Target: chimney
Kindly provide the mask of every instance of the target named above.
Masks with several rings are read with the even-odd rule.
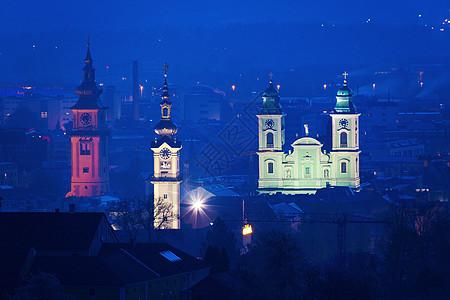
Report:
[[[133,61],[133,80],[132,87],[133,107],[133,118],[135,121],[139,121],[139,103],[140,91],[139,87],[138,70],[138,61]]]
[[[76,207],[76,205],[72,203],[73,204],[69,204],[69,213],[73,213],[71,214],[75,213]]]

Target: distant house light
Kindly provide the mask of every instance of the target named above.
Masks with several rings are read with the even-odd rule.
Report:
[[[182,259],[169,250],[161,252],[160,253],[161,255],[171,262],[175,262],[183,260]]]

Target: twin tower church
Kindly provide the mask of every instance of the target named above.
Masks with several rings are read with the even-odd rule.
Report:
[[[344,73],[345,77],[343,87],[337,91],[335,110],[330,114],[332,121],[332,146],[331,151],[322,150],[323,144],[317,140],[308,136],[298,139],[291,144],[291,149],[285,151],[285,115],[281,107],[279,93],[271,81],[269,88],[264,91],[262,98],[262,104],[257,116],[258,120],[259,146],[258,150],[259,162],[259,173],[258,192],[272,194],[280,192],[284,194],[303,194],[314,193],[319,189],[330,186],[346,186],[356,190],[360,187],[359,166],[359,128],[358,120],[360,115],[356,111],[353,101],[353,92],[348,88],[346,78],[348,74]]]
[[[359,188],[359,166],[358,117],[353,102],[352,93],[345,80],[343,88],[338,91],[335,112],[331,114],[333,135],[332,150],[328,153],[322,150],[322,143],[310,137],[300,138],[292,144],[292,150],[285,151],[285,116],[279,103],[280,99],[279,93],[271,81],[269,87],[263,94],[258,120],[259,128],[259,181],[258,192],[271,194],[279,192],[286,194],[313,193],[318,189],[328,186],[348,186],[355,189]],[[108,154],[108,142],[110,133],[106,124],[106,109],[99,97],[102,91],[97,86],[89,42],[83,70],[83,81],[76,91],[79,96],[77,103],[71,108],[73,112],[73,130],[68,133],[71,139],[71,190],[66,196],[85,197],[95,197],[110,193]],[[161,119],[155,127],[157,136],[151,144],[151,148],[154,154],[154,174],[147,181],[146,195],[154,195],[155,203],[165,202],[172,211],[174,218],[164,228],[180,229],[180,186],[182,179],[180,172],[180,159],[181,141],[176,139],[177,126],[171,120],[171,103],[168,89],[167,78],[168,64],[164,68],[164,86],[160,105]],[[153,184],[153,193],[150,188]]]

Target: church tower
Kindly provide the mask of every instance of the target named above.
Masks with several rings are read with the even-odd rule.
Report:
[[[280,96],[278,90],[274,87],[272,79],[268,88],[263,92],[262,99],[262,104],[257,115],[258,121],[258,135],[259,139],[258,143],[259,169],[259,177],[258,190],[271,189],[275,189],[282,186],[281,178],[282,170],[282,160],[283,148],[285,141],[285,115],[282,110],[280,103]]]
[[[156,125],[154,130],[159,136],[151,143],[151,148],[154,153],[154,175],[149,179],[154,187],[154,199],[155,207],[154,212],[155,224],[155,228],[168,229],[180,229],[180,185],[182,181],[180,170],[180,151],[182,147],[181,142],[174,137],[177,131],[177,127],[171,120],[171,107],[170,96],[168,91],[167,76],[168,66],[166,63],[164,67],[165,75],[165,79],[161,103],[160,101],[161,117],[160,122]],[[157,203],[172,209],[168,223],[163,221],[164,216],[164,212],[157,208]],[[147,187],[147,195],[150,196],[150,189]]]
[[[332,177],[336,179],[333,185],[338,186],[348,186],[355,189],[359,187],[360,183],[359,166],[359,125],[358,123],[360,114],[357,113],[353,101],[353,93],[347,86],[347,74],[345,71],[344,76],[344,83],[342,88],[338,90],[336,98],[336,104],[334,110],[330,115],[332,119],[332,149],[331,153],[333,164]]]
[[[88,41],[87,48],[87,52],[85,60],[85,66],[83,70],[83,81],[76,91],[79,96],[79,100],[71,109],[73,113],[73,130],[68,133],[71,138],[71,165],[72,169],[71,184],[71,191],[65,196],[88,197],[103,195],[109,191],[108,139],[109,135],[106,125],[106,109],[99,97],[102,91],[98,89],[95,79],[95,71],[90,51],[90,44]]]

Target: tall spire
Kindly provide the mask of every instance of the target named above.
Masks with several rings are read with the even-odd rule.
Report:
[[[160,103],[161,109],[161,119],[159,123],[155,127],[155,132],[161,136],[167,136],[172,137],[177,131],[177,127],[171,120],[171,108],[172,104],[170,101],[170,95],[168,91],[167,74],[169,67],[166,62],[164,65],[164,83],[163,92],[161,96],[162,100]]]
[[[77,103],[71,108],[106,108],[101,102],[99,96],[102,92],[102,90],[99,90],[96,84],[95,77],[95,70],[93,66],[93,61],[90,50],[90,41],[88,35],[87,50],[85,60],[85,65],[83,69],[83,80],[80,86],[77,88],[76,92],[80,97]]]
[[[170,103],[170,95],[168,92],[167,75],[167,73],[169,69],[169,66],[166,62],[164,65],[164,83],[163,92],[161,96],[162,97],[162,101],[161,103],[165,102],[166,103]]]
[[[93,61],[91,55],[90,51],[90,47],[89,36],[88,37],[87,48],[87,52],[85,60],[86,65],[87,63],[92,64]]]

